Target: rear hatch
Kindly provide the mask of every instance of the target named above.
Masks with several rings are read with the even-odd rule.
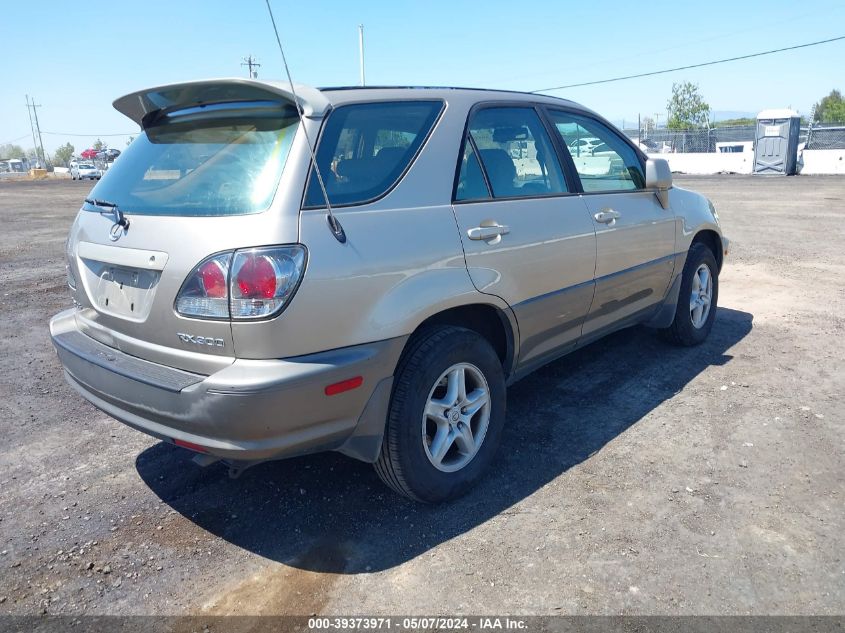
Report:
[[[76,323],[83,332],[103,343],[137,357],[205,374],[233,361],[235,354],[229,318],[189,318],[178,313],[174,304],[185,279],[210,255],[244,248],[297,242],[297,216],[301,177],[298,169],[284,169],[304,149],[292,96],[279,86],[244,80],[220,80],[176,85],[139,92],[115,101],[115,106],[141,125],[143,130],[94,187],[75,220],[68,243],[70,281],[75,285],[74,298],[79,307]],[[307,110],[318,115],[326,100],[312,88]],[[293,199],[297,207],[292,214],[279,211]]]

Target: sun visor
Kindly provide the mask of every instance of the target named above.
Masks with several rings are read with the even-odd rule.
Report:
[[[112,103],[116,109],[139,125],[147,114],[160,110],[176,107],[191,107],[240,101],[278,100],[293,103],[294,99],[290,84],[279,82],[268,82],[239,78],[204,80],[172,84],[138,91],[119,98]],[[294,84],[296,95],[305,117],[320,118],[326,113],[330,106],[330,102],[320,90],[306,85]]]

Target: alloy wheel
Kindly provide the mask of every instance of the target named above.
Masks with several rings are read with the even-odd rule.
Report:
[[[713,284],[712,275],[709,267],[706,263],[702,263],[697,269],[692,280],[690,302],[690,313],[692,324],[695,328],[700,329],[706,322],[710,311],[713,291]]]
[[[427,457],[434,467],[444,472],[455,472],[466,466],[478,452],[485,438],[490,420],[490,391],[483,373],[471,363],[458,363],[448,368],[437,380],[429,393],[422,421],[422,439]]]

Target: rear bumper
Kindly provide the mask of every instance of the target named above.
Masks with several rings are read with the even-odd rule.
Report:
[[[69,384],[94,405],[116,419],[147,434],[169,441],[177,440],[202,447],[210,454],[233,461],[259,461],[325,450],[340,450],[365,461],[374,460],[379,448],[394,369],[406,341],[404,337],[283,360],[234,360],[232,364],[208,376],[191,373],[136,358],[94,340],[78,331],[73,309],[56,315],[50,322],[51,336]],[[325,387],[358,376],[364,378],[359,388],[328,396]]]

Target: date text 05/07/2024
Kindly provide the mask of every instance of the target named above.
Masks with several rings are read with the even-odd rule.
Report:
[[[523,619],[507,617],[436,617],[416,616],[414,617],[313,617],[308,619],[308,629],[312,631],[331,630],[361,631],[372,630],[392,630],[418,631],[425,630],[466,630],[485,631],[508,630],[527,630],[527,623]]]

